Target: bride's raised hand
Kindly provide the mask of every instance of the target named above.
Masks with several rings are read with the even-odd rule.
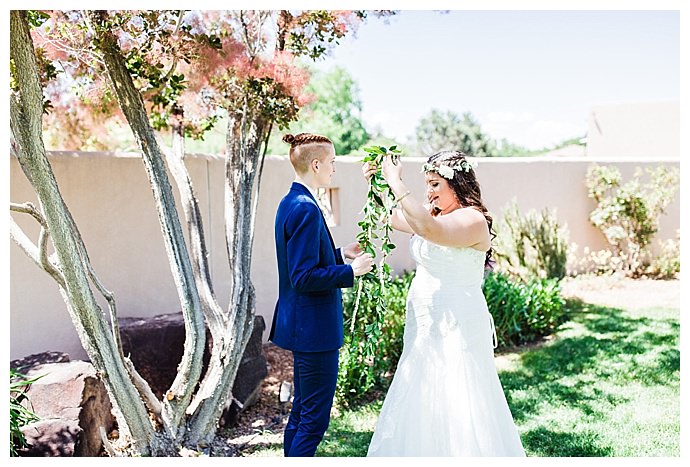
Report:
[[[365,179],[368,182],[372,176],[376,173],[378,169],[376,165],[370,162],[365,162],[362,167],[362,171]]]
[[[385,179],[388,184],[390,185],[392,181],[397,181],[402,179],[402,165],[399,160],[399,156],[395,155],[388,155],[383,159],[382,168],[382,175]]]

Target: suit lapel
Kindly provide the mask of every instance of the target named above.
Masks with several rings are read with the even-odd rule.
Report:
[[[334,254],[336,253],[336,248],[331,233],[324,216],[322,211],[319,209],[323,221],[324,227],[328,235]]]
[[[309,189],[301,183],[293,182],[291,189],[296,190],[309,196],[316,204],[319,210],[323,222],[323,226],[327,233],[331,245],[335,256],[336,252],[337,253],[334,241],[331,234],[330,229],[329,229],[324,215],[318,200],[316,200]]]

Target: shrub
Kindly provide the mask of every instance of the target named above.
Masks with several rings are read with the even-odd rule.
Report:
[[[616,255],[609,249],[596,250],[592,251],[589,247],[584,247],[582,256],[574,259],[570,269],[571,274],[576,275],[584,274],[605,275],[611,275],[623,270],[623,260],[620,256]]]
[[[384,291],[384,296],[387,306],[387,310],[380,337],[375,344],[377,358],[368,358],[365,349],[365,342],[354,342],[349,332],[351,322],[346,318],[351,318],[354,305],[355,292],[351,289],[346,290],[343,295],[343,305],[345,316],[345,342],[340,352],[340,358],[338,382],[336,393],[336,403],[341,406],[348,406],[364,400],[377,390],[385,389],[397,365],[402,349],[407,294],[414,272],[406,272],[391,281]],[[363,296],[359,305],[363,310],[370,305]]]
[[[40,418],[22,404],[29,401],[25,391],[37,378],[28,381],[26,376],[11,368],[10,371],[10,455],[14,457],[18,456],[18,450],[27,447],[26,440],[21,430],[22,427]]]
[[[487,275],[483,285],[483,289],[487,302],[488,307],[494,319],[499,346],[514,346],[533,341],[541,337],[552,333],[565,317],[565,302],[560,293],[560,287],[558,279],[549,279],[533,278],[525,282],[506,273],[496,271]]]
[[[515,200],[504,209],[502,221],[497,226],[497,239],[496,256],[498,264],[513,274],[525,280],[532,278],[549,278],[562,279],[567,273],[566,267],[568,259],[568,252],[567,229],[559,225],[554,211],[545,209],[538,213],[533,209],[522,216]]]
[[[669,169],[663,166],[646,170],[650,181],[646,184],[642,184],[643,171],[638,166],[632,179],[623,184],[620,172],[616,167],[593,164],[588,169],[586,180],[589,196],[597,203],[597,207],[589,214],[591,223],[601,230],[616,256],[621,257],[620,268],[625,274],[634,277],[644,273],[645,263],[649,254],[648,248],[654,235],[658,230],[658,219],[672,200],[679,185],[679,171],[675,168]]]
[[[653,257],[645,272],[649,276],[659,279],[673,279],[680,271],[680,231],[678,231],[676,239],[669,239],[661,243],[661,251],[659,255]]]

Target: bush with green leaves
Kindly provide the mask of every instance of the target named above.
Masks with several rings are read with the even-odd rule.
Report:
[[[679,169],[660,166],[643,171],[640,167],[636,168],[633,178],[624,183],[619,169],[614,166],[600,166],[593,163],[587,170],[586,181],[589,196],[597,203],[597,207],[590,213],[590,220],[594,226],[600,229],[613,251],[614,255],[620,258],[618,269],[627,275],[634,277],[643,274],[650,258],[649,246],[659,227],[659,218],[671,202],[680,185]],[[643,184],[642,177],[646,171],[648,182]]]
[[[551,334],[563,321],[565,317],[565,301],[561,295],[560,285],[557,279],[534,278],[524,281],[504,272],[495,271],[488,274],[483,284],[483,290],[489,310],[493,317],[495,324],[499,347],[508,346],[515,346],[534,341],[541,337]]]
[[[37,378],[29,380],[26,376],[11,368],[10,371],[10,455],[14,457],[18,456],[18,451],[27,447],[27,443],[21,428],[35,421],[39,420],[39,417],[26,407],[28,400],[26,393],[28,388]]]
[[[503,219],[497,224],[497,244],[495,251],[497,262],[501,267],[524,280],[528,280],[532,278],[549,278],[562,279],[567,274],[568,246],[568,233],[566,228],[559,225],[555,212],[545,208],[539,213],[535,210],[528,211],[523,217],[520,212],[517,203],[514,199],[503,211]]]
[[[344,314],[346,318],[345,329],[345,342],[340,352],[339,374],[336,395],[336,401],[339,406],[346,407],[366,400],[377,390],[385,389],[396,367],[402,351],[407,293],[415,272],[406,272],[391,280],[382,291],[386,309],[378,338],[366,340],[361,338],[361,333],[353,333],[347,332],[351,327],[356,292],[352,289],[345,290],[343,297]],[[358,307],[365,309],[373,306],[368,296],[362,296]],[[368,345],[374,347],[374,356],[369,352]]]
[[[680,230],[678,230],[676,239],[668,239],[662,242],[660,246],[660,253],[654,256],[645,271],[646,275],[659,279],[675,279],[680,271]]]

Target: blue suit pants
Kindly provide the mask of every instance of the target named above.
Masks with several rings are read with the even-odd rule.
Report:
[[[330,419],[330,412],[335,392],[338,373],[338,363],[339,349],[322,352],[293,352],[294,362],[294,396],[291,413],[284,434],[284,453],[286,457],[309,457],[313,456],[328,427]]]

